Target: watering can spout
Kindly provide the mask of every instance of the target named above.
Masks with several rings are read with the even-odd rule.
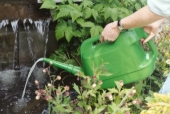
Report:
[[[62,63],[51,59],[45,58],[43,58],[43,61],[52,65],[53,66],[55,66],[62,69],[75,75],[79,73],[77,72],[83,72],[82,68],[80,67],[79,67],[69,64]]]

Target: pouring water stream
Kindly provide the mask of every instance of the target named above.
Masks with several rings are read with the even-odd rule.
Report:
[[[28,75],[25,85],[22,95],[21,99],[25,98],[24,97],[27,84],[32,72],[33,72],[33,71],[35,67],[38,62],[43,61],[43,58],[41,58],[37,60],[31,68]]]

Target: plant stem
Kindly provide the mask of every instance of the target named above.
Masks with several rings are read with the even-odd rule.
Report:
[[[122,106],[125,101],[129,96],[129,95],[134,88],[133,86],[130,90],[122,100],[118,106],[116,108],[112,114],[116,114],[117,110]]]
[[[51,109],[50,102],[48,102],[48,114],[52,113],[51,112]]]

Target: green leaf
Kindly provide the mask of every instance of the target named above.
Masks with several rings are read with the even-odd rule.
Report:
[[[108,92],[114,93],[118,93],[118,90],[114,88],[108,89],[110,91]]]
[[[91,17],[92,13],[90,8],[88,7],[83,10],[83,15],[85,19],[87,19]]]
[[[96,95],[92,92],[88,94],[92,95],[90,96],[96,97]]]
[[[121,89],[123,87],[121,86],[119,81],[115,81],[116,86],[120,92]]]
[[[118,8],[112,8],[112,9],[111,13],[112,11],[111,17],[113,21],[114,19],[114,21],[118,19]]]
[[[130,11],[126,8],[125,7],[121,7],[120,9],[119,7],[120,12],[119,15],[120,13],[119,17],[122,18],[126,17],[126,16],[130,15]]]
[[[82,37],[83,34],[82,34],[80,30],[75,30],[73,33],[74,36],[77,37]]]
[[[96,25],[95,27],[95,25],[90,29],[91,37],[101,34],[99,33],[101,33],[103,29],[102,26]]]
[[[79,101],[81,102],[78,102],[78,106],[81,107],[83,107],[83,102]]]
[[[146,97],[146,99],[145,100],[149,103],[154,101],[154,98],[150,97]]]
[[[96,10],[92,9],[91,12],[92,10],[92,15],[95,20],[97,21],[97,19],[99,16],[98,17],[98,12]]]
[[[146,1],[148,0],[141,0],[139,1],[143,4],[141,5],[146,5],[148,3]]]
[[[111,16],[111,9],[112,8],[108,7],[104,9],[105,13],[104,11],[104,16],[105,20],[109,17]]]
[[[85,22],[80,25],[83,27],[91,27],[95,25],[91,22]]]
[[[56,21],[57,20],[57,16],[59,12],[59,10],[54,10],[53,13],[53,21]]]
[[[70,4],[73,4],[73,0],[68,0],[69,5]]]
[[[88,7],[92,7],[94,3],[90,0],[83,0],[82,4],[84,8]]]
[[[139,96],[140,96],[143,88],[144,83],[143,85],[143,80],[139,80],[141,81],[138,81],[138,83],[135,83],[136,95]]]
[[[60,19],[58,18],[62,18],[69,15],[69,11],[67,9],[60,8],[60,10],[57,15],[55,16],[55,20]],[[62,12],[61,10],[62,9]]]
[[[66,16],[70,16],[72,19],[72,21],[75,21],[77,18],[82,16],[81,9],[81,7],[79,5],[75,4],[70,4],[68,5],[62,5],[58,7],[58,8],[60,12],[58,14],[56,19],[58,19]]]
[[[74,112],[74,114],[82,114],[82,112],[77,110],[77,111]]]
[[[64,35],[66,39],[69,43],[70,42],[74,34],[73,32],[75,31],[76,27],[75,23],[70,22],[72,21],[65,22],[64,20],[60,20],[57,26],[56,25],[56,29],[55,33],[56,31],[56,36],[57,40],[58,40],[64,37]]]
[[[95,108],[95,110],[96,114],[98,114],[102,112],[107,106],[108,105],[103,105],[99,108]]]
[[[71,26],[68,26],[66,30],[65,31],[65,36],[67,41],[70,42],[73,36],[73,30]]]
[[[65,110],[65,108],[61,105],[55,105],[54,107],[53,105],[53,110],[57,112],[61,112],[60,111],[64,112]]]
[[[101,12],[104,7],[103,4],[97,4],[92,8],[98,12]]]
[[[136,3],[135,6],[136,10],[139,10],[141,7],[142,6],[138,3]]]
[[[76,59],[67,59],[67,61],[63,63],[74,65],[77,66],[78,65],[76,61],[74,60]]]
[[[55,33],[56,39],[58,40],[64,37],[65,32],[67,28],[67,23],[65,21],[61,20],[56,26]]]
[[[70,14],[72,18],[72,21],[75,21],[77,18],[82,16],[81,8],[80,5],[76,4],[70,4],[70,10],[71,10]]]
[[[77,20],[76,18],[76,22],[80,25],[84,23],[86,21],[82,18],[78,18]]]
[[[80,93],[80,91],[78,86],[74,83],[73,87],[76,91],[79,95]]]
[[[108,105],[108,110],[109,112],[113,112],[117,107],[117,106],[113,101],[111,105]]]
[[[45,0],[41,6],[40,9],[55,9],[57,7],[56,3],[52,0]]]

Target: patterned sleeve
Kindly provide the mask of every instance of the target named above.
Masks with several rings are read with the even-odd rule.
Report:
[[[166,17],[170,16],[170,0],[147,0],[147,3],[151,11],[156,14],[162,16]]]

